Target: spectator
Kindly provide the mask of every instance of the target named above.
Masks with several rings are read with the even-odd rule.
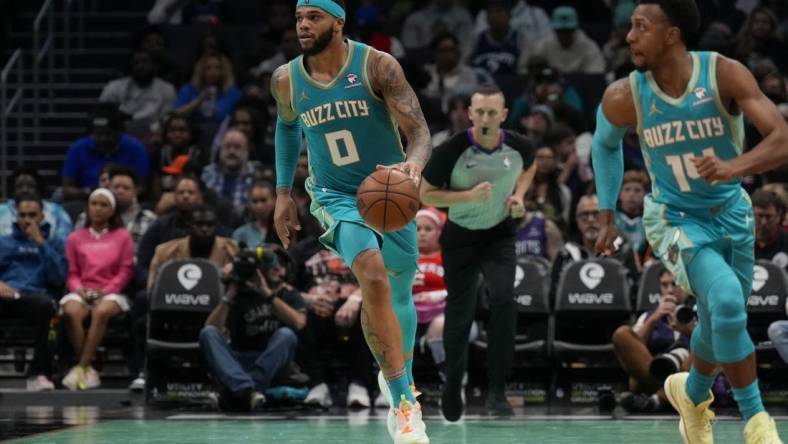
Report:
[[[157,77],[157,68],[152,55],[146,51],[139,49],[134,52],[132,57],[130,75],[109,82],[103,89],[99,98],[99,102],[109,102],[118,105],[120,111],[130,116],[133,126],[139,130],[141,134],[149,133],[151,123],[156,122],[161,119],[171,110],[175,97],[175,89],[171,83]]]
[[[217,235],[218,222],[216,213],[212,208],[203,205],[193,209],[191,214],[189,235],[166,242],[157,246],[149,268],[147,285],[148,291],[153,288],[159,270],[163,264],[170,260],[192,258],[204,258],[208,259],[221,269],[232,262],[233,257],[238,253],[238,245],[231,239]]]
[[[599,215],[597,195],[584,195],[578,201],[575,215],[578,232],[578,238],[574,241],[567,242],[560,250],[552,264],[550,283],[551,287],[550,296],[554,297],[563,271],[568,265],[576,261],[583,260],[596,257],[595,244],[599,232],[598,213]],[[626,240],[612,257],[624,265],[628,273],[630,281],[635,281],[639,271],[634,252]]]
[[[459,37],[457,41],[457,51],[458,57],[467,55],[473,32],[472,18],[469,12],[453,0],[427,0],[423,7],[410,14],[406,19],[402,27],[401,38],[406,50],[414,50],[427,47],[436,37],[442,33],[450,32]]]
[[[256,77],[265,72],[271,73],[280,66],[287,63],[300,55],[301,50],[296,29],[289,25],[278,37],[279,44],[277,52],[272,56],[264,60],[251,69],[251,73]]]
[[[775,347],[784,363],[788,364],[788,321],[784,320],[776,321],[771,324],[768,329],[768,335]]]
[[[788,100],[788,88],[786,84],[786,79],[779,72],[771,71],[762,77],[759,82],[760,88],[767,97],[776,105],[784,103]]]
[[[511,27],[520,31],[526,34],[537,42],[553,33],[550,19],[545,10],[538,6],[529,5],[525,0],[519,0],[511,9]],[[481,33],[489,28],[488,17],[488,11],[482,10],[477,14],[475,28],[476,33]]]
[[[159,217],[149,228],[143,236],[138,248],[135,277],[139,287],[146,287],[148,280],[148,272],[157,246],[171,240],[187,236],[190,232],[191,222],[191,215],[194,208],[204,204],[204,187],[198,179],[186,176],[182,176],[176,181],[174,195],[174,204],[175,212]]]
[[[405,50],[400,40],[385,31],[385,27],[384,18],[378,6],[371,4],[359,6],[355,11],[355,21],[358,40],[376,49],[390,54],[397,59],[402,59],[405,55]]]
[[[545,217],[563,227],[568,227],[572,196],[571,192],[567,186],[559,182],[560,171],[557,166],[555,150],[550,146],[542,146],[535,153],[536,171],[534,180],[526,195],[526,200],[533,202],[537,210],[543,213]]]
[[[269,116],[267,106],[262,100],[250,97],[246,97],[241,100],[228,118],[223,121],[213,140],[211,150],[211,160],[216,159],[219,155],[225,135],[230,128],[236,128],[246,135],[250,160],[260,162],[264,165],[274,165],[274,152],[273,145],[267,144],[265,140],[267,128],[269,123]]]
[[[419,252],[419,266],[413,285],[413,299],[416,307],[417,321],[416,343],[420,345],[422,352],[428,347],[443,384],[446,382],[445,362],[446,356],[443,340],[443,336],[447,291],[444,275],[443,260],[439,239],[446,220],[446,215],[433,207],[426,207],[418,211],[416,218]],[[469,335],[469,342],[473,341],[478,335],[478,327],[474,322]],[[467,373],[463,378],[463,393],[467,382]]]
[[[615,72],[631,64],[631,54],[626,38],[631,26],[630,20],[635,8],[634,2],[624,1],[618,3],[614,9],[613,26],[608,41],[603,45],[602,52],[604,57],[608,72]]]
[[[258,260],[254,274],[243,281],[237,278],[230,283],[221,303],[210,314],[199,336],[200,348],[210,371],[222,388],[219,403],[229,409],[251,410],[266,401],[263,394],[275,381],[283,379],[295,355],[298,339],[296,332],[300,332],[306,325],[305,306],[300,294],[286,285],[282,279],[282,268],[275,253],[265,250],[262,259]],[[229,331],[229,344],[223,334],[225,330]]]
[[[135,252],[135,258],[138,245],[146,231],[156,219],[155,213],[141,207],[137,199],[140,188],[139,180],[135,170],[129,167],[117,166],[109,169],[109,187],[116,199],[117,211],[120,216],[124,226],[131,236],[134,244]],[[80,227],[86,227],[86,213],[82,212],[75,226]]]
[[[310,378],[310,390],[304,403],[327,408],[334,404],[328,383],[331,359],[338,358],[349,364],[346,406],[369,407],[371,403],[368,390],[373,363],[373,357],[366,346],[360,320],[361,297],[360,288],[347,265],[340,257],[326,249],[313,237],[300,242],[293,248],[296,262],[304,264],[302,271],[305,291],[302,296],[307,305],[307,327],[303,335],[304,343],[302,358],[303,366]]]
[[[786,212],[785,203],[778,195],[770,191],[759,189],[752,196],[752,201],[756,235],[755,254],[756,259],[763,259],[773,262],[788,272],[788,232],[782,229],[781,224]]]
[[[548,218],[540,211],[536,210],[536,204],[532,201],[526,201],[526,213],[519,225],[515,237],[515,252],[518,257],[524,255],[540,257],[544,258],[552,262],[555,258],[564,241],[562,232],[554,221]],[[537,151],[536,159],[537,165],[537,175],[539,166],[539,151]]]
[[[149,161],[147,152],[143,144],[138,140],[122,132],[122,118],[115,104],[105,103],[100,103],[93,112],[90,122],[92,134],[77,140],[69,147],[63,169],[63,191],[65,199],[81,200],[87,197],[90,192],[99,185],[99,176],[102,169],[106,164],[121,165],[126,165],[134,167],[141,178],[147,178],[149,173]]]
[[[472,68],[461,62],[461,54],[460,41],[453,34],[445,33],[437,36],[433,41],[431,47],[434,53],[435,63],[426,65],[425,69],[431,79],[423,92],[426,97],[434,99],[439,99],[444,110],[448,110],[448,102],[451,97],[460,94],[472,94],[478,87],[477,75]]]
[[[780,34],[778,17],[768,7],[760,6],[751,12],[735,40],[735,57],[740,61],[752,69],[763,59],[767,59],[776,64],[780,71],[785,72],[788,66],[785,55],[788,50]]]
[[[240,213],[248,205],[249,193],[255,172],[255,168],[249,161],[249,141],[246,134],[238,128],[231,128],[225,134],[219,154],[219,161],[206,166],[203,170],[201,177],[205,185],[232,203],[236,211]]]
[[[530,109],[528,113],[520,119],[518,128],[522,133],[526,134],[534,141],[535,145],[540,146],[545,144],[547,135],[555,122],[555,118],[552,109],[544,105],[536,105]]]
[[[164,121],[162,132],[162,138],[160,146],[152,149],[152,196],[160,196],[165,192],[172,192],[177,177],[184,173],[185,166],[190,163],[201,167],[208,164],[210,160],[207,151],[199,148],[196,143],[198,139],[196,129],[187,117],[171,114]]]
[[[449,102],[449,108],[448,119],[450,124],[448,128],[432,135],[432,142],[433,146],[437,146],[449,139],[453,135],[459,132],[465,131],[471,127],[472,123],[469,116],[470,96],[465,94],[460,94],[451,98]]]
[[[666,268],[660,275],[660,302],[655,310],[641,314],[633,326],[626,325],[619,327],[614,333],[612,339],[614,350],[622,368],[630,376],[629,392],[622,393],[621,403],[624,408],[631,413],[655,412],[668,403],[661,382],[656,380],[649,370],[654,357],[664,353],[675,347],[685,348],[688,354],[690,338],[696,323],[695,318],[688,323],[683,323],[676,319],[676,308],[685,303],[686,296],[682,289],[674,283],[674,275]],[[688,371],[691,361],[687,357],[681,364],[681,371]]]
[[[220,122],[228,116],[240,98],[241,94],[240,90],[236,87],[231,63],[226,56],[216,53],[208,53],[201,56],[195,65],[191,82],[180,89],[174,104],[175,112],[180,115],[191,116],[199,121]]]
[[[587,185],[581,176],[581,166],[576,147],[576,133],[572,128],[565,124],[559,122],[552,127],[546,138],[545,143],[550,145],[556,154],[560,170],[559,182],[566,185],[572,191],[573,195],[581,195],[585,190]]]
[[[49,224],[51,237],[60,239],[64,245],[68,235],[72,230],[72,222],[67,212],[57,203],[47,200],[42,200],[43,206],[44,221]],[[14,196],[33,193],[38,195],[42,195],[43,182],[36,169],[31,167],[19,166],[13,172],[10,177],[11,187]],[[10,199],[0,204],[0,236],[11,236],[17,223],[16,204],[15,199]]]
[[[579,27],[578,17],[575,8],[568,6],[560,6],[553,11],[552,18],[552,24],[555,34],[547,37],[537,45],[536,54],[543,56],[548,62],[550,66],[564,73],[602,74],[605,70],[605,60],[597,44],[586,35]]]
[[[98,374],[92,366],[94,355],[106,332],[107,323],[114,317],[130,309],[129,299],[122,293],[133,277],[134,265],[134,246],[130,235],[123,227],[114,196],[108,189],[100,188],[92,192],[88,200],[86,227],[71,234],[66,244],[66,254],[69,264],[67,286],[69,293],[60,300],[61,307],[67,332],[78,362],[61,381],[69,390],[83,390],[100,387],[101,382]],[[83,323],[87,317],[91,317],[90,326],[86,336]]]
[[[32,391],[53,390],[55,385],[50,381],[53,357],[49,342],[49,333],[50,321],[55,313],[54,302],[49,292],[64,285],[68,265],[65,258],[63,240],[50,234],[52,226],[45,220],[41,198],[31,192],[23,192],[18,194],[15,202],[17,219],[12,234],[0,236],[0,312],[3,317],[24,318],[34,330],[33,346],[34,352],[33,359],[27,371],[27,389]]]
[[[486,30],[476,35],[470,54],[470,64],[476,68],[482,69],[491,75],[510,74],[516,74],[518,62],[527,49],[526,42],[529,37],[523,31],[510,25],[511,15],[508,0],[488,0],[486,9],[489,26]]]
[[[149,53],[153,58],[157,67],[157,74],[164,80],[174,85],[179,85],[184,75],[181,69],[172,61],[167,52],[167,45],[166,38],[163,31],[158,26],[149,26],[143,30],[139,35],[136,47]]]
[[[566,86],[562,77],[558,71],[544,64],[544,58],[536,57],[530,60],[528,70],[533,79],[530,86],[524,89],[524,93],[515,99],[507,123],[511,126],[524,125],[521,121],[538,105],[547,106],[551,111],[552,120],[562,121],[574,127],[580,127],[583,120],[582,112],[583,108],[582,100],[574,88]]]
[[[251,186],[249,199],[250,203],[249,209],[252,220],[246,224],[236,229],[233,233],[233,239],[240,244],[243,243],[250,247],[256,247],[266,243],[279,243],[279,239],[275,232],[273,225],[273,215],[275,203],[275,189],[272,183],[263,181],[257,181]]]
[[[625,173],[623,178],[621,190],[619,196],[619,211],[616,212],[616,224],[618,229],[621,234],[629,243],[635,251],[643,251],[647,242],[642,220],[644,198],[648,189],[649,181],[648,177],[644,171],[630,170]]]

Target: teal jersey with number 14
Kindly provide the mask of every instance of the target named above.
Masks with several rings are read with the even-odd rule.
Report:
[[[346,39],[348,46],[347,60],[337,75],[330,83],[321,83],[312,78],[305,68],[302,55],[289,63],[292,107],[296,112],[307,141],[311,181],[315,189],[353,194],[361,183],[379,164],[386,165],[402,162],[405,158],[397,126],[382,100],[373,90],[368,77],[367,64],[371,48],[366,45]]]
[[[721,102],[717,81],[716,70],[718,54],[709,52],[691,52],[693,72],[684,94],[678,98],[671,97],[663,92],[650,73],[632,72],[629,79],[638,117],[638,132],[641,147],[652,182],[652,197],[655,202],[681,209],[700,209],[721,205],[741,192],[740,179],[722,183],[708,184],[698,174],[691,159],[712,154],[723,160],[729,160],[741,154],[743,145],[743,124],[741,115],[732,116]]]

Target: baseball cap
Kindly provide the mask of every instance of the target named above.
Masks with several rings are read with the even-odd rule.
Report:
[[[570,30],[578,28],[578,17],[575,8],[568,6],[562,6],[554,9],[552,16],[552,26],[554,30]]]
[[[533,114],[538,113],[544,115],[547,119],[549,124],[552,125],[555,119],[553,110],[545,105],[537,105],[532,107],[529,114]]]

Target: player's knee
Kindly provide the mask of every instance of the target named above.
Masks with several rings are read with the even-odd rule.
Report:
[[[712,330],[714,334],[729,336],[727,335],[737,334],[746,329],[746,308],[744,299],[738,291],[729,291],[711,295],[716,299],[713,305],[711,314],[712,322]]]

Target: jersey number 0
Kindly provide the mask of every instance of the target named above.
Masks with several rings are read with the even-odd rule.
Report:
[[[332,161],[337,166],[343,167],[357,162],[360,160],[357,148],[352,133],[346,129],[325,134],[326,141],[329,149]],[[344,153],[340,146],[340,141],[344,147]]]

